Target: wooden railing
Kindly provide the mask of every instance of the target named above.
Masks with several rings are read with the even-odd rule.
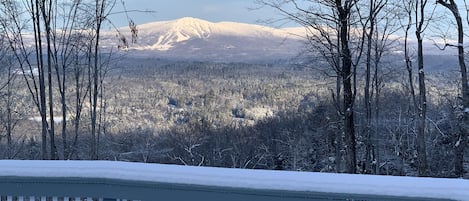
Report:
[[[429,179],[398,177],[390,177],[289,172],[191,167],[164,165],[154,165],[131,163],[93,161],[0,161],[0,193],[1,201],[149,201],[280,201],[329,200],[430,200],[469,200],[469,182],[461,179]],[[441,182],[443,190],[434,188],[439,186],[434,184],[428,185],[432,182]]]

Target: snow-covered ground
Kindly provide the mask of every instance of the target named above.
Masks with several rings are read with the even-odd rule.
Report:
[[[362,175],[298,172],[257,170],[235,169],[203,167],[195,167],[171,165],[149,164],[103,161],[28,161],[0,160],[0,176],[52,177],[56,178],[67,177],[118,179],[137,181],[145,181],[169,183],[201,185],[224,187],[232,187],[273,190],[324,192],[352,194],[380,195],[451,199],[460,200],[469,200],[469,180],[457,179],[418,178],[408,177]]]

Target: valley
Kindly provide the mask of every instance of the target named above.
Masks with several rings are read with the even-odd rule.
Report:
[[[75,160],[94,159],[201,166],[327,172],[344,172],[346,147],[344,130],[344,90],[341,86],[341,69],[334,69],[338,56],[337,52],[320,52],[316,46],[307,46],[304,28],[275,28],[230,22],[211,22],[193,18],[183,18],[174,20],[138,25],[138,36],[134,39],[127,28],[105,30],[98,46],[88,31],[62,37],[77,37],[70,49],[65,46],[55,52],[56,60],[50,60],[54,67],[46,71],[36,63],[37,56],[26,54],[24,62],[6,53],[1,62],[10,68],[3,68],[2,80],[6,80],[0,102],[2,133],[0,137],[0,158],[29,159],[46,158],[41,153],[57,154],[54,159]],[[418,144],[415,127],[417,123],[415,99],[412,95],[415,83],[409,84],[409,76],[416,81],[418,72],[414,71],[409,74],[402,50],[402,39],[395,37],[373,68],[373,83],[368,82],[374,101],[366,101],[366,64],[358,57],[354,57],[354,76],[347,78],[352,80],[355,116],[357,167],[357,173],[370,174],[370,170],[387,175],[418,175],[415,148]],[[428,112],[426,122],[429,174],[438,177],[453,177],[452,165],[447,159],[453,157],[459,115],[465,111],[458,106],[458,65],[453,51],[442,52],[431,48],[435,44],[428,42],[423,45],[426,51],[424,64],[427,75]],[[43,72],[50,72],[49,83],[38,84],[38,77],[48,75]],[[25,48],[34,46],[30,35],[25,34]],[[375,155],[380,157],[379,162],[369,161],[372,150]],[[44,119],[39,116],[39,108],[45,108]],[[417,62],[413,55],[408,61],[413,64]],[[371,110],[373,119],[366,116]],[[356,51],[360,50],[355,42]]]

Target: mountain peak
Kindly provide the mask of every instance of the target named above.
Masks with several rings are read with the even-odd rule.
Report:
[[[182,17],[184,18],[180,18],[173,21],[177,22],[175,23],[187,25],[200,24],[211,24],[211,22],[201,19],[192,17]]]
[[[190,17],[186,17],[167,22],[168,27],[165,33],[160,33],[157,42],[151,48],[159,50],[166,51],[174,47],[174,44],[183,42],[192,39],[197,38],[201,39],[210,37],[211,33],[214,28],[214,23],[199,19]]]
[[[205,38],[206,36],[210,34],[215,24],[208,21],[190,17],[183,17],[185,18],[181,18],[174,21],[172,27],[173,31],[178,32],[189,37]]]

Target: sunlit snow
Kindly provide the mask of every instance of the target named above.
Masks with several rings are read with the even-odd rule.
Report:
[[[469,181],[461,179],[444,179],[386,176],[360,175],[282,171],[236,169],[205,167],[195,167],[171,165],[149,164],[103,161],[18,161],[0,160],[0,176],[55,177],[53,178],[70,177],[118,179],[137,181],[145,181],[169,183],[227,187],[259,189],[316,192],[323,192],[353,194],[380,195],[435,198],[465,200],[469,200]]]
[[[180,19],[168,21],[156,22],[140,25],[138,26],[139,30],[139,35],[146,35],[147,37],[140,38],[140,46],[133,48],[140,50],[152,50],[167,51],[173,48],[176,44],[193,39],[207,39],[214,35],[220,36],[225,35],[244,37],[272,37],[285,38],[300,39],[300,34],[303,38],[305,33],[304,28],[298,28],[276,29],[264,26],[231,22],[221,22],[215,23],[191,17],[186,17]]]
[[[40,116],[37,116],[28,118],[30,121],[38,122],[42,122],[42,118]],[[57,124],[62,123],[63,119],[64,118],[60,116],[58,117],[54,117],[53,120],[55,124]],[[49,121],[49,117],[47,117],[47,121]]]

